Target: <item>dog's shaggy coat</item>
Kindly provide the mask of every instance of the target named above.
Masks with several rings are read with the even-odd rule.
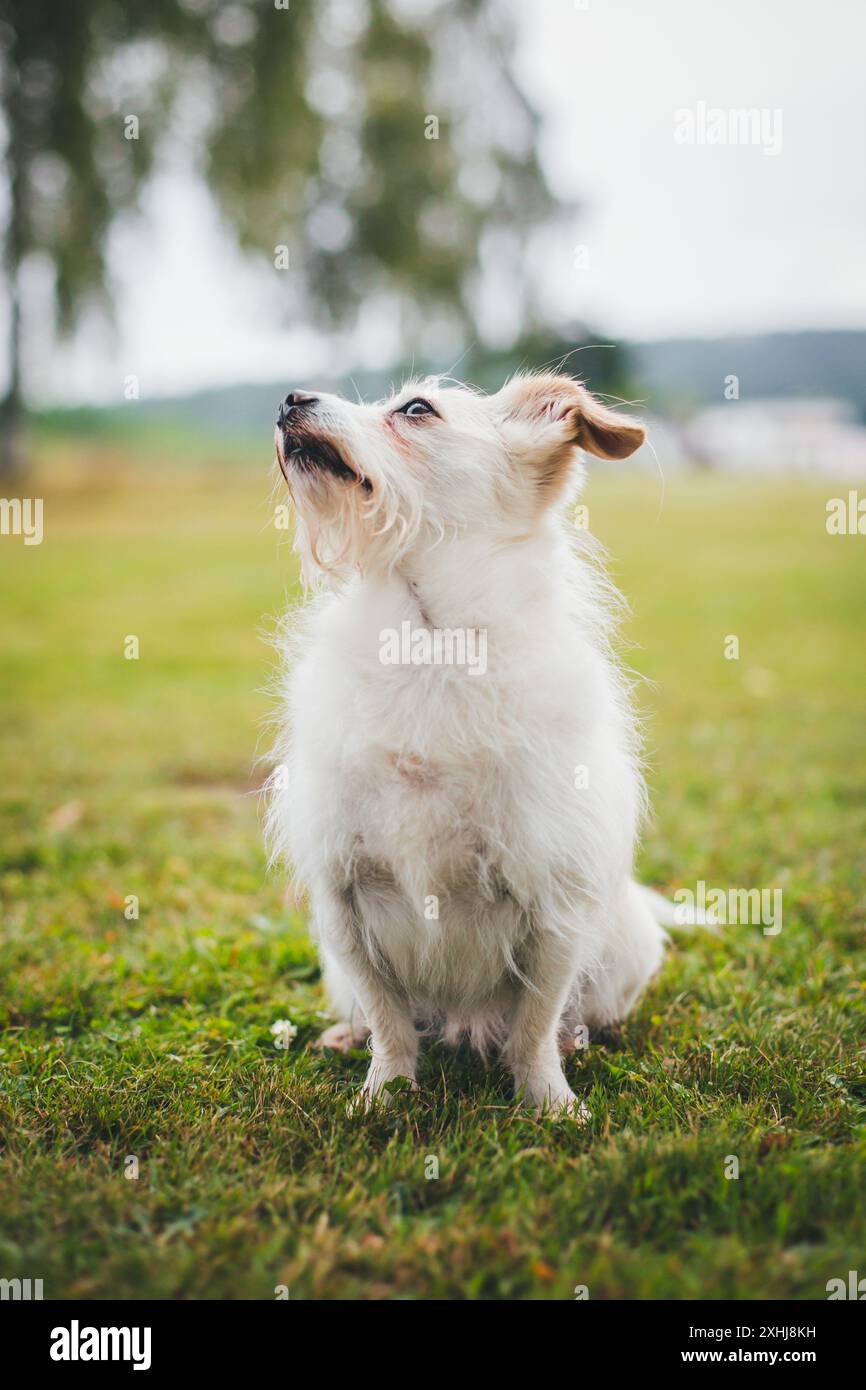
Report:
[[[296,509],[296,542],[307,581],[324,580],[327,587],[286,635],[286,685],[277,760],[289,774],[270,779],[270,839],[309,894],[328,995],[340,1022],[323,1039],[341,1047],[370,1035],[371,1061],[362,1096],[367,1105],[392,1078],[414,1077],[420,1030],[501,1049],[519,1093],[539,1109],[580,1114],[560,1060],[581,1026],[596,1027],[623,1018],[662,961],[664,909],[632,881],[633,856],[645,800],[627,685],[608,642],[616,595],[600,573],[588,534],[569,525],[564,512],[583,479],[580,449],[610,460],[626,457],[644,440],[641,426],[605,407],[569,376],[518,376],[492,397],[435,380],[414,383],[385,403],[361,406],[330,395],[291,394],[281,406],[275,445]],[[388,664],[382,661],[383,633],[411,629],[477,630],[486,637],[486,670],[451,664]]]

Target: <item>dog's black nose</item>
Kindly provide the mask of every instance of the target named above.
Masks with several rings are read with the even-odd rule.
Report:
[[[317,401],[317,397],[303,391],[297,390],[289,393],[280,405],[278,413],[278,424],[282,429],[287,425],[293,412],[313,406]]]

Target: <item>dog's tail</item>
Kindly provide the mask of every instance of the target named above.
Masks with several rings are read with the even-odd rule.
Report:
[[[666,928],[686,930],[700,926],[714,931],[719,925],[717,917],[703,909],[682,904],[675,904],[655,890],[647,886],[635,883],[635,889],[658,924]]]

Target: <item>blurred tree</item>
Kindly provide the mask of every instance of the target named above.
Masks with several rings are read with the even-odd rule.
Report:
[[[29,258],[41,256],[52,266],[58,328],[69,331],[88,302],[106,297],[105,240],[117,211],[132,204],[154,158],[154,141],[124,138],[123,114],[131,110],[152,129],[165,118],[165,73],[157,62],[151,79],[144,82],[135,73],[136,45],[147,37],[189,34],[190,27],[177,0],[63,0],[0,0],[0,96],[5,133],[6,201],[2,269],[8,296],[8,383],[0,408],[0,475],[13,476],[22,468],[22,273]],[[127,85],[135,102],[123,101],[121,113],[112,87],[124,57],[132,76]]]
[[[0,0],[0,94],[5,127],[7,200],[2,266],[10,303],[8,388],[0,409],[0,468],[11,475],[21,464],[23,271],[36,256],[52,268],[58,329],[69,330],[92,302],[109,303],[105,257],[107,236],[117,212],[133,206],[181,107],[195,103],[199,169],[240,245],[270,258],[287,257],[293,274],[280,277],[281,311],[325,320],[332,328],[353,326],[363,308],[376,303],[406,340],[423,323],[426,335],[477,323],[485,279],[499,277],[517,334],[533,328],[535,309],[524,249],[533,230],[557,211],[535,156],[537,119],[512,77],[511,5],[503,0],[198,0]],[[129,116],[138,120],[130,139]]]

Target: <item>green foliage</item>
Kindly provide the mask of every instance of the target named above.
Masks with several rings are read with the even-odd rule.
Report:
[[[23,259],[39,252],[54,267],[56,300],[61,327],[69,328],[83,305],[105,295],[105,242],[112,220],[133,202],[153,162],[158,138],[164,127],[171,80],[165,65],[157,64],[150,80],[141,80],[147,45],[162,36],[169,44],[192,31],[181,6],[168,0],[120,5],[114,0],[70,0],[59,6],[48,0],[4,0],[0,6],[0,68],[4,115],[8,129],[6,165],[11,202],[4,261],[7,275],[14,285]],[[146,135],[139,139],[124,139],[124,116],[137,115]]]
[[[351,321],[363,297],[395,294],[413,316],[435,307],[468,321],[483,234],[497,228],[517,249],[526,230],[548,216],[554,206],[533,151],[534,116],[509,74],[508,14],[503,6],[440,0],[426,23],[377,0],[363,8],[294,4],[284,9],[252,0],[185,2],[175,0],[0,0],[0,68],[3,108],[10,135],[5,160],[12,205],[4,267],[14,288],[23,260],[38,252],[53,265],[59,322],[67,329],[86,305],[107,295],[105,256],[107,234],[117,213],[133,206],[166,138],[189,145],[210,190],[241,243],[273,261],[276,245],[288,245],[295,274],[281,278],[276,312],[326,314],[334,323]],[[472,57],[474,80],[469,93],[446,80],[453,48]],[[438,139],[425,139],[425,122],[432,113],[440,123]],[[138,117],[138,138],[125,138],[125,119]]]
[[[823,486],[672,477],[658,521],[658,484],[604,464],[593,472],[587,503],[633,609],[630,661],[656,683],[644,691],[655,810],[642,861],[642,877],[659,885],[782,886],[785,924],[776,938],[749,926],[679,937],[660,976],[629,1021],[568,1062],[569,1078],[593,1111],[586,1130],[516,1112],[504,1075],[467,1054],[426,1048],[419,1092],[396,1094],[390,1113],[349,1119],[345,1105],[365,1072],[365,1054],[320,1056],[308,1047],[323,1025],[321,988],[303,917],[264,866],[255,788],[263,773],[268,653],[256,633],[295,582],[284,534],[273,531],[263,476],[229,468],[221,454],[194,462],[119,453],[116,443],[47,437],[39,448],[47,539],[31,549],[8,537],[0,548],[0,584],[6,597],[2,714],[0,1037],[0,1273],[45,1278],[45,1296],[270,1298],[281,1283],[297,1298],[568,1298],[584,1283],[593,1297],[823,1298],[826,1281],[858,1266],[866,1234],[866,1124],[862,707],[863,574],[858,539],[826,535]],[[275,1049],[269,1025],[289,1016],[300,1029],[291,1051]],[[140,660],[123,660],[125,634],[140,636]],[[726,634],[739,634],[740,661],[723,660]],[[139,921],[123,917],[127,895],[140,897]],[[139,1179],[123,1177],[127,1156],[139,1157]],[[739,1156],[740,1178],[723,1176],[729,1154]],[[424,1177],[429,1156],[439,1159],[439,1178]]]

